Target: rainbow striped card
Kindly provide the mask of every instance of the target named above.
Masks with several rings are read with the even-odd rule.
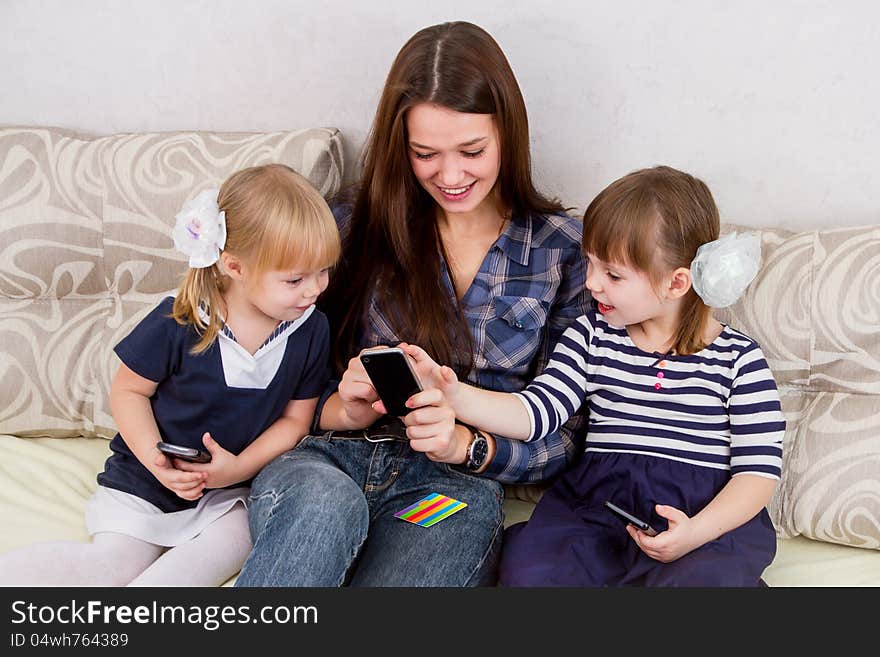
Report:
[[[437,493],[432,493],[414,504],[394,514],[396,517],[424,527],[429,527],[459,511],[465,508],[467,504],[444,495]]]

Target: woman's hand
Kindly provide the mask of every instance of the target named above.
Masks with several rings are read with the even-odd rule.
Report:
[[[186,473],[196,473],[203,476],[204,488],[222,488],[242,481],[247,478],[242,476],[237,463],[238,457],[222,447],[212,437],[209,432],[204,432],[202,440],[203,444],[212,457],[211,462],[202,464],[185,461],[178,459],[173,459],[175,468]]]
[[[348,420],[347,424],[353,427],[366,427],[373,423],[382,413],[373,410],[372,404],[378,400],[378,396],[360,359],[360,354],[349,360],[348,367],[343,375],[338,388],[338,395],[342,405],[342,409]],[[368,350],[362,350],[361,353]]]
[[[424,453],[432,461],[451,463],[463,463],[470,436],[468,430],[455,422],[455,412],[447,403],[442,391],[436,388],[431,388],[413,395],[406,405],[415,409],[402,419],[407,427],[406,431],[412,450]]]
[[[185,472],[174,467],[170,459],[156,448],[153,467],[149,469],[161,484],[183,499],[192,501],[201,497],[206,486],[205,484],[206,474],[198,472]]]
[[[695,523],[683,511],[671,506],[657,504],[655,509],[658,514],[669,521],[669,528],[653,537],[631,525],[626,526],[627,531],[640,548],[648,556],[665,564],[676,560],[703,544],[696,532]]]

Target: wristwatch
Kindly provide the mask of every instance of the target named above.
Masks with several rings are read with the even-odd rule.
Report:
[[[485,464],[489,449],[487,438],[475,428],[462,423],[472,433],[472,437],[467,447],[465,467],[468,471],[473,472],[477,471]]]

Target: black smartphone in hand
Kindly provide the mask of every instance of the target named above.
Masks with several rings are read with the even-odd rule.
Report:
[[[207,463],[211,461],[211,454],[204,450],[186,447],[164,442],[158,442],[157,447],[159,451],[168,456],[190,462],[197,463]]]
[[[648,523],[615,505],[609,501],[605,502],[606,507],[628,523],[643,531],[650,536],[657,536],[657,531],[651,527]]]
[[[360,355],[360,359],[379,397],[383,403],[388,413],[398,417],[407,415],[412,409],[405,406],[405,402],[413,395],[421,391],[422,387],[410,363],[409,357],[399,347],[389,347],[365,351]]]

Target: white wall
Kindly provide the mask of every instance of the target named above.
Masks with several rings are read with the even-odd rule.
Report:
[[[321,125],[341,128],[351,165],[367,133],[383,79],[397,50],[417,29],[443,20],[466,19],[485,27],[500,43],[518,76],[530,113],[535,171],[542,188],[581,210],[610,181],[633,169],[665,162],[700,176],[712,187],[725,220],[756,225],[803,227],[880,223],[880,39],[880,4],[867,0],[810,1],[632,0],[602,1],[446,0],[429,4],[407,0],[150,0],[145,2],[0,0],[0,124],[46,124],[94,132],[190,129],[260,131]]]

